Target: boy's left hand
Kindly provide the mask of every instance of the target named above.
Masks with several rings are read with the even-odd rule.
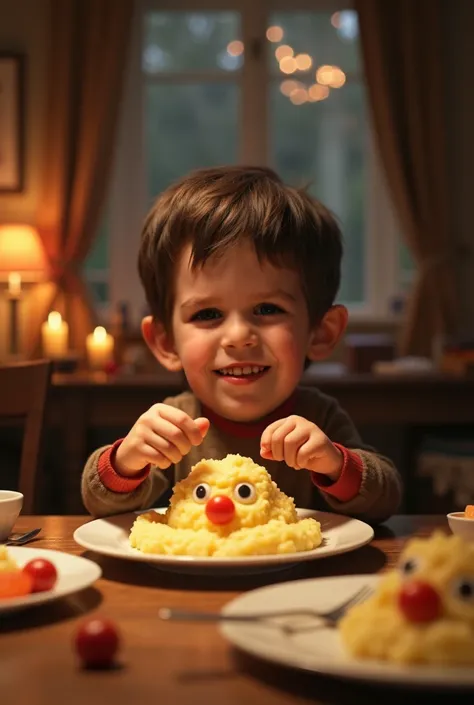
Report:
[[[296,470],[305,469],[325,475],[334,482],[340,477],[343,464],[343,454],[330,440],[317,425],[300,416],[293,415],[286,418],[278,420],[267,427],[261,436],[261,456],[267,460],[283,461],[289,466]]]

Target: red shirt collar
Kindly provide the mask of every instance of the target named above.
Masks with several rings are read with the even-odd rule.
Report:
[[[266,427],[275,421],[292,414],[295,406],[295,392],[288,399],[266,416],[255,421],[243,422],[233,421],[221,416],[213,411],[208,407],[202,405],[202,412],[204,417],[208,418],[210,422],[220,430],[230,435],[242,438],[251,438],[261,436]]]

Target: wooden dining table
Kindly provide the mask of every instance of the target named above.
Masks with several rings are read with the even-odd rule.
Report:
[[[94,585],[76,594],[39,606],[0,617],[0,703],[7,705],[103,705],[183,705],[295,705],[305,703],[352,705],[424,703],[451,703],[454,695],[350,681],[284,668],[248,656],[234,649],[223,637],[214,623],[176,623],[159,621],[158,609],[166,606],[202,610],[219,610],[240,593],[271,583],[323,576],[379,573],[393,567],[406,540],[413,536],[427,536],[437,527],[449,532],[445,516],[396,516],[376,529],[374,540],[368,545],[352,552],[302,564],[278,572],[222,577],[180,575],[155,569],[148,564],[108,557],[86,551],[73,541],[73,531],[91,518],[84,516],[21,516],[15,527],[16,532],[41,527],[41,534],[29,545],[87,557],[101,565],[102,576]],[[121,633],[121,647],[116,666],[107,670],[87,670],[79,662],[73,644],[75,632],[85,619],[97,615],[112,619]]]

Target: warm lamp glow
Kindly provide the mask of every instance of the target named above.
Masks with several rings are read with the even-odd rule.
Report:
[[[10,296],[20,296],[21,292],[21,275],[17,272],[11,272],[8,276],[8,292]]]
[[[10,273],[14,272],[20,275],[22,281],[38,281],[47,269],[47,261],[42,244],[36,229],[28,225],[6,224],[0,226],[0,279],[7,281]]]

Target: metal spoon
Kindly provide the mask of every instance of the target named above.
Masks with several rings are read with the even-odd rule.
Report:
[[[39,534],[42,528],[36,528],[22,534],[14,534],[10,535],[4,545],[11,546],[18,546],[26,544]]]

